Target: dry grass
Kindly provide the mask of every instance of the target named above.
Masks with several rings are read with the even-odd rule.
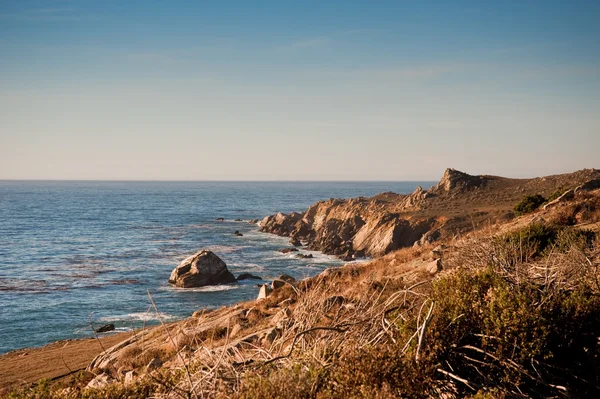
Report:
[[[133,345],[125,357],[133,368],[151,360],[148,356],[170,358],[173,363],[170,369],[149,373],[133,392],[152,392],[161,397],[313,398],[470,397],[593,397],[600,394],[600,350],[598,346],[600,309],[600,243],[595,234],[563,225],[537,224],[522,226],[515,223],[516,230],[499,233],[493,226],[453,241],[442,253],[444,272],[434,278],[420,267],[431,259],[432,246],[402,249],[370,262],[331,269],[319,276],[276,290],[268,299],[234,308],[235,312],[218,311],[192,319],[182,326],[165,326],[172,334],[171,340],[157,330],[171,352],[159,353]],[[552,217],[570,211],[575,219],[580,212],[597,212],[597,197],[590,197],[585,205],[568,205],[548,215]],[[116,396],[106,394],[111,388],[97,393],[99,397],[134,397],[121,385]],[[211,320],[221,320],[219,324],[202,327]],[[239,331],[232,337],[232,329],[237,326]]]

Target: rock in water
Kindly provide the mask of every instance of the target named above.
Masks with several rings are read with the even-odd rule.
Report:
[[[188,288],[231,283],[236,282],[235,276],[229,272],[225,263],[216,255],[212,252],[207,250],[202,250],[181,262],[181,264],[174,269],[170,276],[169,283],[181,288]]]
[[[96,329],[95,330],[96,333],[102,333],[111,331],[115,330],[115,325],[111,323],[110,324],[106,324]]]
[[[237,278],[238,281],[251,279],[258,280],[262,280],[262,278],[258,276],[253,275],[249,273],[241,273]]]

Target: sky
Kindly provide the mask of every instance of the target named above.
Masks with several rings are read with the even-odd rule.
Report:
[[[448,166],[473,174],[531,177],[600,167],[600,1],[376,1],[177,1],[0,0],[0,179],[153,180],[438,180]]]

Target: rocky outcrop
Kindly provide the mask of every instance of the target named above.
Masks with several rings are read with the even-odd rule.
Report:
[[[372,256],[379,256],[393,250],[412,245],[424,235],[435,223],[435,219],[411,220],[387,209],[385,201],[375,197],[371,199],[359,198],[347,200],[332,199],[318,202],[312,206],[303,214],[295,213],[288,215],[281,213],[266,217],[261,223],[261,231],[286,236],[290,236],[299,241],[306,241],[308,249],[336,255],[343,259],[351,260],[357,257]],[[413,204],[428,197],[422,189],[408,196],[401,196],[402,199]]]
[[[486,184],[487,180],[487,176],[474,176],[448,167],[439,183],[430,190],[434,193],[442,191],[446,192],[453,191],[460,191],[472,189]]]
[[[376,257],[404,247],[429,244],[474,229],[478,223],[485,224],[498,220],[526,195],[540,193],[546,196],[562,187],[578,188],[574,192],[590,190],[600,186],[600,170],[583,170],[570,174],[531,179],[512,179],[487,175],[475,176],[450,168],[445,171],[439,183],[426,190],[419,186],[412,194],[404,195],[386,192],[370,198],[332,199],[315,203],[303,213],[277,214],[265,217],[260,224],[261,231],[291,238],[294,243],[303,242],[309,250],[316,250],[348,260],[364,256]]]
[[[106,324],[94,330],[97,333],[102,333],[109,332],[115,330],[115,325],[111,323],[110,324]]]
[[[184,260],[173,271],[170,276],[169,283],[181,288],[188,288],[231,283],[236,281],[235,277],[229,272],[225,263],[216,255],[212,251],[203,250]]]

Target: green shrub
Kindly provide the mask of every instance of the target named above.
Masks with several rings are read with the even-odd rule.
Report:
[[[534,211],[547,200],[544,197],[538,194],[534,195],[527,195],[514,207],[514,211],[517,216],[523,215]]]
[[[596,383],[600,375],[600,349],[597,342],[600,332],[600,299],[586,286],[568,289],[543,287],[525,279],[516,283],[489,269],[474,271],[461,270],[435,281],[429,299],[435,304],[432,318],[425,335],[425,344],[416,362],[416,339],[405,349],[406,344],[423,321],[423,315],[419,316],[419,304],[405,320],[398,321],[394,339],[359,349],[350,342],[341,355],[326,365],[317,364],[291,367],[273,367],[258,374],[250,373],[244,379],[237,398],[389,398],[402,397],[419,398],[449,396],[487,398],[518,397],[557,397],[564,393],[562,387],[573,397],[598,397],[600,390]]]

